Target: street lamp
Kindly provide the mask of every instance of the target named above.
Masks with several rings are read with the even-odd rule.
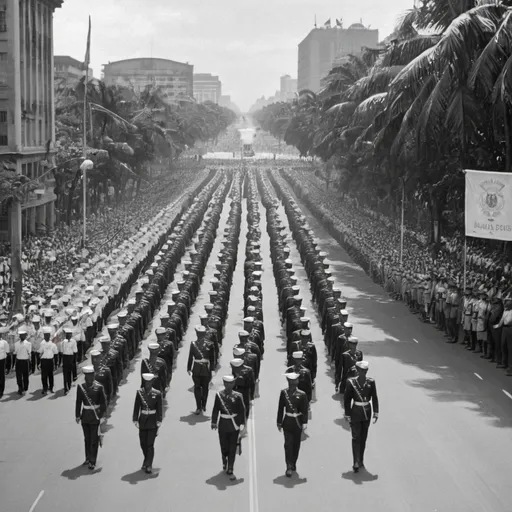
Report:
[[[80,166],[80,170],[82,171],[83,177],[83,236],[82,247],[85,248],[86,240],[86,189],[87,171],[92,169],[94,165],[92,161],[88,159],[85,159]]]

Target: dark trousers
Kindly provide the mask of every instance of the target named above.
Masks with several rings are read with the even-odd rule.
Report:
[[[364,453],[370,425],[370,420],[366,421],[356,422],[351,422],[352,441],[353,461],[362,464],[364,463]]]
[[[192,377],[194,385],[194,395],[196,402],[196,406],[199,411],[206,407],[207,399],[208,399],[210,376],[192,376]]]
[[[6,358],[0,360],[0,397],[3,396],[4,391],[5,387],[6,364]]]
[[[29,360],[22,360],[16,359],[16,378],[19,391],[27,391],[29,386]]]
[[[99,444],[99,423],[92,424],[86,423],[82,423],[82,427],[84,435],[85,457],[86,460],[93,464],[96,464],[98,450]]]
[[[32,352],[31,355],[31,373],[35,373],[36,368],[39,368],[40,364],[40,354],[36,352]]]
[[[283,429],[284,437],[284,442],[285,460],[287,469],[291,469],[295,468],[299,454],[301,444],[302,434],[302,428],[301,430],[298,425],[289,429]]]
[[[76,356],[76,360],[77,364],[81,362],[82,362],[84,354],[84,343],[82,340],[78,340],[77,343],[77,349],[78,351]],[[75,374],[74,377],[76,376]]]
[[[494,359],[499,365],[502,361],[502,359],[501,340],[502,328],[496,329],[492,328],[490,329],[491,333],[492,341],[494,348]]]
[[[73,367],[74,365],[76,370],[75,355],[63,355],[63,370],[64,390],[69,390],[71,389],[73,374]]]
[[[154,457],[154,445],[157,433],[157,429],[139,429],[139,435],[140,445],[143,452],[144,458],[144,466],[152,466]]]
[[[53,373],[54,369],[54,359],[53,358],[49,359],[41,359],[41,377],[43,389],[45,393],[48,389],[53,390],[54,382],[54,377]]]
[[[219,429],[219,439],[221,451],[223,465],[227,463],[227,470],[233,470],[236,454],[237,444],[239,433],[238,431],[228,432],[221,432]]]
[[[512,326],[504,326],[502,330],[501,337],[502,361],[503,364],[507,366],[508,370],[508,373],[512,373]]]

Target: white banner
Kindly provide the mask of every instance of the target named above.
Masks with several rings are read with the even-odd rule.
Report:
[[[465,235],[473,237],[500,240],[512,240],[512,173],[489,172],[485,171],[466,170],[465,203]]]

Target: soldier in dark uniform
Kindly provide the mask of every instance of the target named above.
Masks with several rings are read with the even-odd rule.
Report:
[[[363,360],[363,352],[357,349],[358,338],[351,336],[348,340],[349,350],[343,353],[339,367],[339,374],[337,371],[335,378],[335,387],[337,392],[339,385],[339,392],[344,393],[347,380],[350,378],[357,376],[356,363]]]
[[[299,375],[298,388],[306,393],[308,400],[308,406],[312,399],[312,383],[311,374],[310,370],[305,367],[302,363],[303,359],[303,351],[297,351],[292,353],[293,365],[287,368],[286,373],[295,373]]]
[[[369,365],[366,361],[360,361],[356,363],[358,376],[350,379],[347,384],[344,396],[344,401],[345,419],[350,422],[352,434],[353,468],[354,472],[358,472],[361,467],[364,467],[364,455],[369,428],[372,415],[372,405],[374,423],[376,423],[379,413],[379,405],[375,381],[371,378],[366,377]]]
[[[133,421],[135,425],[139,430],[139,436],[140,444],[144,457],[142,468],[148,474],[152,473],[152,467],[154,456],[154,443],[162,422],[163,414],[163,402],[162,393],[158,390],[153,388],[153,383],[155,379],[155,375],[151,373],[142,373],[143,386],[136,392],[133,415]]]
[[[333,339],[334,342],[331,356],[332,356],[331,362],[335,362],[335,368],[341,361],[341,355],[349,349],[348,344],[348,338],[352,335],[353,329],[353,323],[345,322],[342,327],[341,324],[336,324],[341,326],[342,331],[339,332]]]
[[[237,444],[241,442],[239,437],[245,428],[246,415],[243,397],[239,392],[234,391],[235,381],[235,377],[230,375],[223,377],[225,389],[220,391],[216,394],[212,413],[211,426],[212,429],[218,429],[222,460],[223,470],[225,470],[232,480],[237,479],[233,472],[236,453]]]
[[[162,358],[157,355],[160,353],[161,348],[159,344],[155,342],[148,344],[149,354],[149,358],[142,359],[141,368],[141,387],[145,386],[142,378],[142,374],[147,373],[151,373],[155,375],[155,379],[152,383],[153,387],[161,392],[165,399],[168,379],[168,369],[166,363]]]
[[[254,399],[255,389],[255,378],[253,370],[248,366],[244,365],[243,359],[235,358],[229,362],[232,369],[232,373],[235,378],[235,390],[241,393],[244,399],[246,418],[249,416],[251,403]]]
[[[77,424],[81,422],[84,435],[85,447],[85,460],[83,465],[87,465],[91,471],[95,469],[100,438],[100,423],[105,413],[107,404],[103,386],[95,381],[95,375],[93,366],[87,366],[82,369],[85,377],[85,384],[78,384],[75,408],[75,416]]]
[[[173,344],[167,337],[167,333],[165,328],[159,326],[155,331],[157,338],[156,342],[160,345],[160,350],[158,353],[158,357],[162,358],[166,362],[167,370],[167,380],[166,384],[169,386],[172,376],[174,364],[175,356],[175,349]]]
[[[196,402],[196,409],[195,414],[198,415],[205,411],[209,392],[209,384],[211,380],[212,371],[215,361],[215,352],[213,344],[205,339],[206,329],[202,326],[196,327],[197,340],[192,342],[190,346],[189,355],[187,365],[187,372],[192,376],[194,384],[194,395]]]
[[[111,342],[109,336],[103,336],[99,339],[102,349],[102,363],[107,366],[110,370],[112,375],[113,383],[113,395],[117,394],[118,387],[120,382],[122,378],[122,363],[120,363],[120,357],[119,353],[115,350],[111,348]]]
[[[253,370],[256,382],[259,380],[260,362],[257,355],[251,351],[250,347],[246,350],[243,346],[239,346],[233,348],[233,358],[238,358],[243,359],[244,365],[248,366]]]
[[[318,358],[315,344],[311,340],[311,334],[309,330],[302,330],[301,333],[301,344],[300,348],[303,352],[303,365],[310,370],[311,374],[311,378],[313,383],[313,387],[315,387],[315,382],[317,371],[317,366]]]
[[[95,374],[95,380],[103,386],[107,401],[107,405],[109,404],[112,396],[113,388],[112,375],[110,369],[105,365],[101,362],[102,353],[97,350],[92,350],[90,353],[91,358],[91,362],[94,368]]]
[[[288,389],[283,389],[280,394],[277,413],[277,427],[279,431],[283,430],[284,434],[284,444],[286,468],[286,476],[291,477],[293,471],[296,471],[296,465],[301,445],[302,433],[307,427],[308,417],[308,402],[306,394],[298,388],[299,376],[297,373],[287,373],[286,376],[288,380]]]

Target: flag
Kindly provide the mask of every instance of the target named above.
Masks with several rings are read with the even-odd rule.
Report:
[[[331,19],[328,19],[324,24],[324,28],[331,28]]]
[[[465,235],[473,237],[500,240],[512,240],[512,173],[491,172],[470,170],[465,170],[466,179],[465,194]]]
[[[87,44],[85,57],[83,65],[83,70],[87,71],[90,63],[90,50],[91,30],[91,18],[89,15],[89,24],[88,31]]]
[[[342,19],[338,20],[337,18],[336,21],[336,26],[340,28],[342,28]]]

